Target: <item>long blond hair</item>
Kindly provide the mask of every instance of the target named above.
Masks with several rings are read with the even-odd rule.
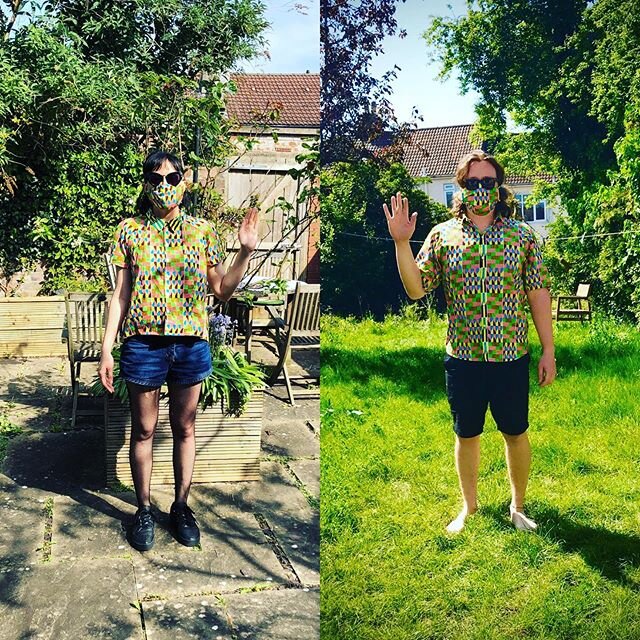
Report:
[[[508,187],[504,186],[505,173],[504,169],[494,156],[488,154],[482,150],[478,149],[470,152],[461,159],[456,169],[455,176],[455,180],[459,187],[464,188],[464,181],[468,174],[470,166],[473,162],[486,161],[490,163],[496,170],[496,176],[499,187],[499,200],[495,207],[494,211],[496,215],[501,215],[506,218],[515,216],[515,200],[512,192]],[[462,201],[460,191],[454,194],[451,210],[453,217],[459,217],[467,212],[466,206]]]

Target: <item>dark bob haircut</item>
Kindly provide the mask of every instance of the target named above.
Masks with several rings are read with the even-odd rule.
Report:
[[[155,151],[148,155],[143,164],[143,180],[145,175],[160,168],[165,161],[169,162],[177,172],[184,176],[185,170],[182,162],[179,157],[171,153],[163,151]],[[143,191],[139,196],[135,207],[137,215],[143,215],[152,210],[152,205],[145,193]],[[192,203],[190,194],[186,191],[180,206],[190,207]]]

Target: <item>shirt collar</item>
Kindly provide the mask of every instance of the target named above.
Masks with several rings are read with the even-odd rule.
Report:
[[[471,219],[467,215],[464,211],[460,216],[460,218],[462,223],[467,225],[473,229],[477,229],[477,228]],[[504,218],[501,213],[496,213],[498,214],[494,214],[494,219],[492,223],[488,228],[492,226],[501,227],[504,223]]]
[[[175,233],[180,227],[185,214],[181,211],[177,216],[167,222],[165,222],[162,218],[156,217],[150,209],[146,214],[146,219],[149,224],[159,230],[162,230],[165,225],[167,226],[170,231]]]

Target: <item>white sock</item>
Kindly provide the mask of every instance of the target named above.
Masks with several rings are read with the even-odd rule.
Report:
[[[462,510],[454,520],[447,525],[446,529],[448,533],[458,533],[462,531],[465,525],[466,519],[470,514],[463,508]]]
[[[534,521],[527,517],[521,511],[517,511],[512,505],[510,508],[510,517],[512,522],[516,529],[523,531],[534,531],[537,529],[537,525]]]

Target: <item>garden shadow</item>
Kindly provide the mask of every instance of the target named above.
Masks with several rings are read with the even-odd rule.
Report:
[[[403,394],[421,402],[432,402],[445,398],[444,365],[444,349],[417,347],[396,350],[380,349],[371,349],[367,350],[330,347],[322,349],[321,354],[322,367],[334,369],[330,377],[340,381],[349,382],[367,386],[373,378],[381,377],[394,384],[394,395]]]
[[[538,534],[545,539],[557,545],[565,552],[579,554],[587,565],[596,570],[606,579],[617,582],[634,591],[640,591],[640,582],[630,579],[625,570],[640,568],[640,537],[636,535],[611,531],[603,527],[582,523],[560,512],[557,508],[539,505],[530,510],[538,525]],[[501,528],[512,528],[505,515],[508,511],[508,504],[497,507],[484,507],[483,512],[494,519]]]
[[[588,340],[576,344],[569,341],[570,337],[561,335],[557,337],[555,347],[555,355],[559,373],[568,372],[575,370],[587,373],[600,373],[605,371],[610,376],[627,380],[638,375],[637,357],[636,357],[637,349],[633,343],[617,339],[612,335],[610,340],[600,339]],[[539,357],[540,351],[539,347],[534,341],[532,350],[536,361]]]

